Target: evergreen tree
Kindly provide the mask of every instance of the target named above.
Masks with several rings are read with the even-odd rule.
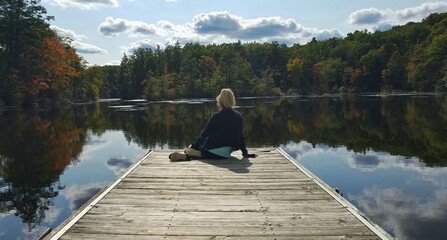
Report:
[[[54,36],[54,34],[49,28],[48,21],[54,18],[51,16],[46,16],[46,9],[39,5],[40,0],[2,0],[0,3],[0,49],[1,53],[0,82],[0,97],[8,104],[17,104],[22,102],[25,97],[25,89],[27,84],[23,77],[30,73],[23,72],[23,62],[28,56],[32,48],[45,37]]]

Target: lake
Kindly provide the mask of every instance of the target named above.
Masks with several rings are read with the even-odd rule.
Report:
[[[405,95],[381,97],[375,94],[354,96],[306,96],[282,98],[246,98],[237,100],[237,110],[243,114],[247,147],[282,147],[294,158],[331,186],[339,189],[341,194],[372,220],[394,236],[403,239],[445,239],[447,235],[447,95]],[[118,177],[134,162],[151,149],[173,149],[183,148],[192,142],[216,108],[213,100],[195,99],[186,101],[147,103],[143,101],[103,101],[97,104],[73,106],[69,108],[50,111],[28,110],[0,110],[0,239],[35,239],[49,228],[55,228],[97,192]]]

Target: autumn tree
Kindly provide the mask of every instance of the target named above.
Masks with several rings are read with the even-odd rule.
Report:
[[[64,96],[70,96],[71,91],[71,81],[74,77],[78,77],[80,73],[76,67],[80,60],[74,49],[69,44],[65,43],[64,44],[60,38],[44,38],[41,45],[35,47],[35,55],[37,59],[36,64],[35,71],[31,77],[32,81],[30,87],[32,95],[37,95],[41,99],[47,99],[53,101],[57,101],[64,98]]]
[[[15,105],[41,103],[57,103],[66,100],[71,100],[73,83],[83,69],[81,59],[70,45],[70,40],[58,37],[54,31],[50,29],[48,21],[54,18],[46,15],[46,9],[39,4],[41,0],[5,0],[0,2],[0,60],[1,64],[0,71],[0,96],[6,103]]]
[[[308,83],[306,80],[304,70],[304,62],[299,57],[295,57],[290,59],[287,65],[287,69],[289,76],[288,76],[291,81],[290,87],[298,92],[302,92],[301,93],[305,92],[308,88]]]
[[[8,104],[19,104],[25,101],[27,88],[29,84],[25,78],[29,73],[24,71],[23,66],[23,62],[30,57],[29,54],[34,46],[39,43],[43,37],[54,36],[54,34],[49,28],[48,21],[54,18],[50,16],[46,16],[46,9],[39,5],[40,0],[4,0],[0,2],[0,56],[1,60],[0,73],[0,97]]]

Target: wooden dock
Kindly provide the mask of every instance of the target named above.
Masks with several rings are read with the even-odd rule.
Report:
[[[123,176],[99,193],[56,229],[51,232],[45,239],[234,239],[392,239],[385,231],[365,218],[361,213],[324,183],[280,149],[249,149],[260,156],[254,159],[244,159],[238,151],[231,160],[196,160],[181,162],[169,162],[168,157],[169,151],[157,150],[149,153],[130,168]]]

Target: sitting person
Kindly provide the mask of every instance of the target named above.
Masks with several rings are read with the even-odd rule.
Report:
[[[205,128],[194,143],[187,148],[184,153],[174,152],[169,155],[169,159],[172,161],[180,161],[189,160],[193,157],[216,159],[223,158],[229,158],[232,152],[237,150],[241,150],[243,157],[256,157],[256,154],[249,154],[246,148],[243,130],[243,117],[239,112],[233,109],[236,103],[234,94],[230,89],[226,88],[221,90],[220,94],[216,98],[219,112],[214,113],[208,122]]]

